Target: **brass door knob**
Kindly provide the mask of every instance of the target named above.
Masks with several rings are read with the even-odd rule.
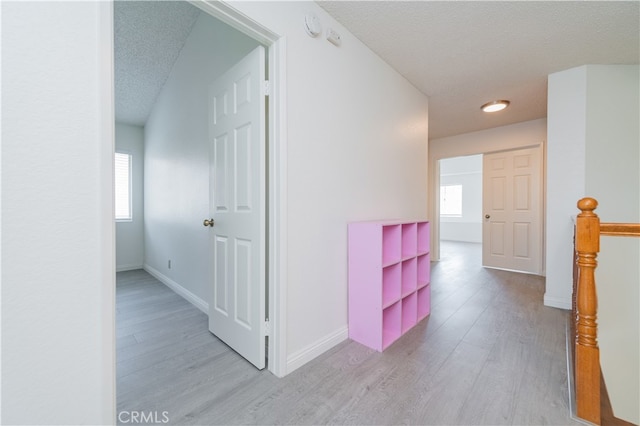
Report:
[[[488,219],[490,218],[490,215],[486,214],[488,215],[485,215],[485,218]]]
[[[212,218],[210,219],[206,219],[203,221],[203,225],[206,227],[213,227],[214,225],[214,219]]]

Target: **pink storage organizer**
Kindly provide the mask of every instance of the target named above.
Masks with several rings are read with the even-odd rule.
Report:
[[[430,314],[430,230],[428,221],[376,221],[372,222],[356,222],[348,225],[349,315],[349,338],[381,352],[419,322]]]

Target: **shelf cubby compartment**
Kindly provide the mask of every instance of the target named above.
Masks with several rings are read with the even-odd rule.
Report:
[[[383,330],[382,337],[382,349],[384,349],[400,337],[402,333],[402,302],[399,301],[383,310],[383,322],[382,326]]]
[[[397,262],[401,260],[401,244],[402,240],[401,229],[401,225],[387,225],[382,227],[382,259],[383,265],[388,265]]]
[[[430,257],[431,256],[428,254],[417,256],[417,285],[419,289],[429,284],[430,280]]]
[[[417,321],[419,321],[426,317],[430,314],[430,293],[431,289],[430,284],[416,291],[417,297]]]
[[[414,326],[417,322],[417,291],[402,299],[402,333],[404,333]]]
[[[417,227],[416,223],[406,223],[402,225],[402,258],[404,259],[415,256],[417,252]]]
[[[417,222],[417,250],[419,254],[429,253],[430,249],[430,229],[429,222]]]
[[[402,287],[401,291],[403,296],[415,291],[417,287],[417,262],[416,258],[412,258],[402,262]]]
[[[397,263],[383,268],[382,287],[382,307],[386,307],[399,300],[401,296],[401,264]]]

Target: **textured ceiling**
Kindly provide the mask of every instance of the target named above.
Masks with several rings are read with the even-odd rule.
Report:
[[[640,17],[640,1],[571,2],[555,1],[540,2],[518,1],[507,2],[417,1],[410,2],[392,1],[320,1],[320,5],[381,57],[430,98],[429,109],[430,138],[436,138],[539,118],[546,116],[547,74],[586,64],[635,64],[639,63]],[[495,99],[509,99],[513,103],[506,110],[492,115],[480,112],[479,105]]]
[[[143,126],[147,119],[159,93],[165,82],[200,12],[197,8],[185,2],[159,1],[120,1],[114,2],[115,117],[117,122]]]
[[[320,1],[320,5],[352,32],[356,36],[430,98],[429,111],[430,138],[437,138],[539,118],[546,116],[546,91],[548,74],[585,64],[627,64],[640,62],[640,2],[598,1],[565,2],[561,1],[537,2],[523,1],[501,2],[470,1]],[[198,9],[185,2],[119,0],[115,2],[115,59],[116,121],[143,125],[199,13]],[[509,99],[512,103],[507,110],[491,115],[480,112],[479,106],[493,99]]]

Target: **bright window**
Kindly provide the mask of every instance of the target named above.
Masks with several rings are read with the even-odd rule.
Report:
[[[440,214],[444,216],[455,216],[459,217],[462,216],[462,185],[444,185],[440,187]]]
[[[131,194],[131,190],[132,186],[131,181],[131,154],[115,152],[115,217],[116,221],[132,221]]]

